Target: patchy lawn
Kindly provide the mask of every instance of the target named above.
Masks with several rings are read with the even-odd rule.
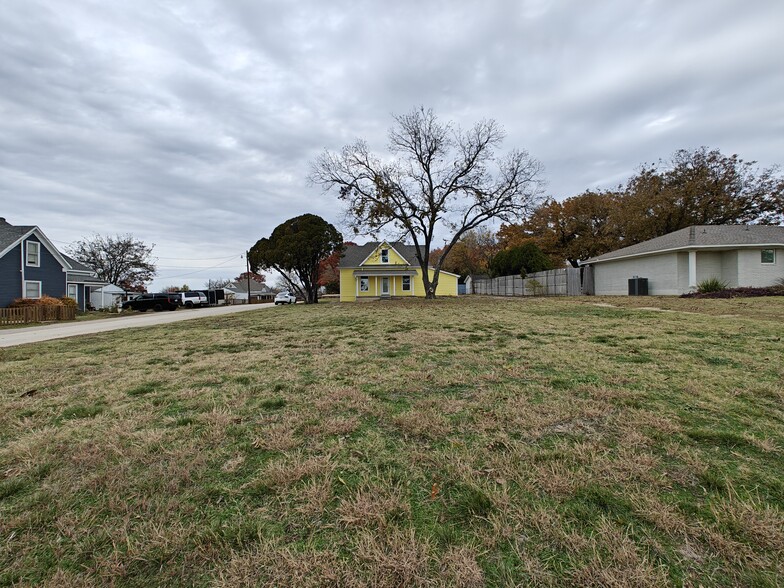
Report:
[[[660,299],[472,299],[288,307],[0,350],[0,585],[237,586],[467,586],[561,585],[658,586],[666,585],[777,586],[784,572],[784,299],[702,300]],[[638,304],[672,311],[640,310]]]

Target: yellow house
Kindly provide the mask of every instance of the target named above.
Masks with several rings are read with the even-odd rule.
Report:
[[[392,243],[384,241],[368,243],[363,245],[348,245],[340,262],[340,302],[352,302],[361,299],[416,297],[425,297],[425,289],[422,279],[422,271],[416,260],[415,247],[396,242]],[[457,296],[459,276],[442,270],[439,274],[439,282],[436,292],[436,296]],[[432,279],[434,271],[430,268],[430,278]]]

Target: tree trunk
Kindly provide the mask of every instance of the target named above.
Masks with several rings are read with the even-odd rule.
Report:
[[[422,280],[425,291],[425,299],[436,299],[436,293],[437,282],[431,282],[429,274],[429,268],[420,261],[420,268],[422,271],[423,278]]]

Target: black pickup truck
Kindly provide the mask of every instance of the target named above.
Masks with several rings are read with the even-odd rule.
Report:
[[[145,312],[151,309],[155,311],[168,310],[172,311],[178,308],[180,299],[178,294],[154,293],[144,293],[122,304],[122,310],[137,310],[141,312]]]

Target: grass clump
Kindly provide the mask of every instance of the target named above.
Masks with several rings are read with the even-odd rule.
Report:
[[[728,288],[728,284],[720,279],[715,277],[711,277],[706,279],[699,282],[697,288],[697,292],[702,294],[707,293],[719,292]]]
[[[163,384],[159,381],[150,381],[133,387],[127,390],[127,395],[132,397],[137,396],[141,396],[149,394],[154,392],[160,389]]]
[[[283,408],[286,404],[286,400],[281,397],[271,398],[263,399],[260,403],[261,408],[268,410],[277,410]]]

